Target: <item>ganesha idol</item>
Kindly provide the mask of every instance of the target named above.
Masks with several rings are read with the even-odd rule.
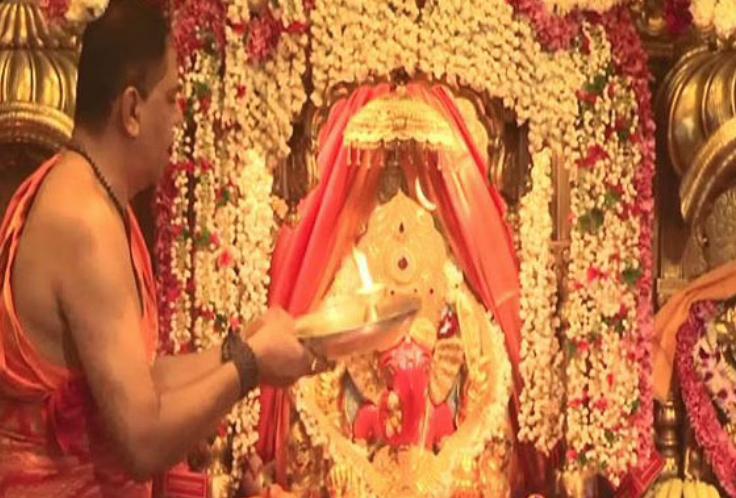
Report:
[[[351,296],[364,285],[366,271],[386,296],[412,295],[421,298],[422,306],[415,319],[402,328],[399,343],[387,350],[342,360],[334,371],[300,382],[295,393],[299,422],[293,426],[290,448],[293,486],[299,496],[364,497],[378,496],[503,497],[509,493],[506,475],[509,441],[507,408],[511,386],[510,366],[506,355],[503,335],[491,316],[469,290],[440,233],[428,202],[420,191],[413,192],[416,200],[400,189],[389,200],[374,209],[352,255],[344,259],[322,304],[330,307]]]

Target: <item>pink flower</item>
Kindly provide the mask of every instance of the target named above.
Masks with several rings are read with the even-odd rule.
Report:
[[[599,279],[607,277],[607,273],[600,270],[596,268],[589,268],[587,273],[588,283],[592,283]]]
[[[608,407],[608,401],[604,398],[602,398],[597,401],[594,405],[596,409],[602,412],[606,411]]]
[[[241,322],[240,321],[237,317],[233,315],[230,319],[230,328],[236,331],[240,330],[241,326]]]
[[[714,311],[712,303],[697,303],[690,311],[690,319],[680,329],[677,336],[676,360],[683,398],[689,419],[698,443],[703,449],[709,462],[725,491],[732,497],[736,496],[736,447],[730,436],[720,423],[716,410],[706,388],[699,378],[694,363],[692,352],[698,340],[705,332],[705,322],[713,317]]]
[[[69,8],[70,0],[41,0],[40,6],[47,20],[56,23],[63,21]]]
[[[212,233],[210,237],[210,242],[212,249],[216,249],[220,248],[221,244],[220,238],[218,233]]]
[[[689,29],[693,20],[690,10],[691,0],[667,0],[665,3],[665,18],[668,31],[673,36],[679,36]]]
[[[274,18],[270,9],[267,8],[262,11],[260,15],[252,20],[249,26],[247,50],[250,60],[257,64],[262,62],[270,57],[278,44],[283,29],[279,21]]]
[[[515,11],[528,19],[535,29],[539,43],[547,50],[554,51],[570,48],[581,31],[583,17],[577,12],[570,13],[563,18],[549,11],[542,0],[509,0]]]
[[[590,147],[586,156],[578,161],[578,168],[589,169],[593,167],[600,161],[608,159],[610,157],[606,150],[599,144],[595,144]]]
[[[234,257],[232,253],[229,249],[224,249],[221,253],[218,259],[218,266],[221,268],[228,268],[232,266],[234,261]]]
[[[203,49],[212,50],[219,53],[224,49],[225,39],[225,22],[226,16],[225,3],[218,0],[175,0],[173,7],[175,14],[173,21],[173,35],[178,54],[180,66],[188,67],[196,53]]]

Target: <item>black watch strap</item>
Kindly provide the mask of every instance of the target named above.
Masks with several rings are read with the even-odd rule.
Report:
[[[241,396],[244,397],[251,391],[257,387],[259,383],[259,376],[257,360],[252,349],[242,338],[239,333],[231,329],[225,339],[222,345],[222,354],[221,359],[223,364],[232,361],[236,368],[239,376],[241,389]]]

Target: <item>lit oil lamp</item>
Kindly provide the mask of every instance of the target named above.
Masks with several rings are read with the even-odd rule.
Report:
[[[362,286],[352,295],[322,307],[307,315],[298,318],[296,324],[297,337],[309,345],[312,351],[328,359],[337,359],[348,356],[390,349],[402,339],[404,326],[412,320],[421,307],[421,300],[413,296],[385,296],[385,285],[374,282],[369,270],[366,256],[354,247],[352,255],[357,266]]]
[[[366,306],[364,320],[368,323],[372,323],[378,321],[378,312],[377,307],[384,295],[385,285],[374,282],[369,270],[366,256],[354,246],[352,253],[353,258],[357,266],[362,286],[357,292]]]

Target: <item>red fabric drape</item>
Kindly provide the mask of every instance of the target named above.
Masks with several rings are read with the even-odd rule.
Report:
[[[506,207],[497,191],[487,180],[487,167],[452,96],[442,87],[427,88],[421,85],[409,85],[409,94],[437,108],[454,129],[459,150],[439,153],[437,164],[420,166],[405,161],[404,166],[411,185],[417,177],[424,191],[435,204],[448,241],[470,284],[485,306],[492,311],[505,335],[507,349],[513,370],[514,388],[511,410],[515,431],[522,383],[518,368],[521,344],[520,291],[517,260],[510,231],[503,219]],[[279,239],[273,261],[270,303],[280,305],[296,316],[307,311],[321,300],[340,262],[354,242],[358,228],[372,210],[380,168],[346,168],[346,152],[342,147],[343,132],[351,117],[370,100],[388,93],[388,86],[359,89],[347,100],[336,105],[321,137],[319,163],[322,179],[320,186],[302,206],[303,221],[296,229],[285,229]],[[289,421],[289,408],[283,393],[266,389],[263,394],[259,450],[264,457],[284,455]],[[519,445],[526,489],[540,489],[544,476],[543,462],[531,447]],[[283,472],[286,463],[282,460],[277,466]]]
[[[272,262],[269,304],[281,306],[293,315],[299,316],[310,310],[323,296],[340,263],[354,242],[358,229],[372,210],[381,167],[351,167],[347,165],[347,150],[342,146],[344,130],[351,118],[370,101],[389,92],[388,85],[373,88],[359,88],[351,97],[336,104],[321,134],[318,163],[321,180],[317,189],[308,196],[300,207],[301,222],[296,228],[284,227],[277,243]],[[290,406],[284,391],[263,387],[261,397],[261,413],[258,451],[265,461],[276,458],[278,479],[283,483],[285,469],[284,452],[279,452],[288,436],[290,417]]]

